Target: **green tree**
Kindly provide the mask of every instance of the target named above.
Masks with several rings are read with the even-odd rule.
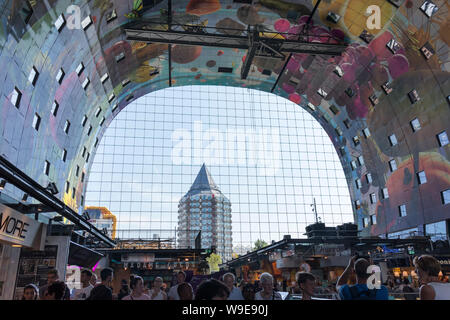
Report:
[[[259,239],[255,241],[253,250],[258,250],[267,246],[268,246],[268,243],[263,240]]]

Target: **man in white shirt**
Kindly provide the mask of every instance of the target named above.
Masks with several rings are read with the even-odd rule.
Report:
[[[230,296],[229,294],[228,300],[244,300],[242,293],[242,291],[234,285],[235,283],[235,276],[234,274],[230,272],[223,275],[222,279],[223,279],[224,284],[228,287],[230,291]]]
[[[183,271],[179,271],[177,274],[177,285],[171,287],[168,294],[168,299],[171,300],[180,300],[180,298],[177,289],[178,289],[178,285],[184,282],[185,282],[186,276],[184,272]]]
[[[91,291],[94,287],[93,286],[90,282],[92,276],[92,272],[88,269],[84,269],[81,273],[80,280],[82,287],[81,289],[73,289],[71,297],[70,296],[71,300],[86,300],[86,298],[90,296]]]

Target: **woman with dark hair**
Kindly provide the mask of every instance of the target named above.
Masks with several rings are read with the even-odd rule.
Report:
[[[62,300],[65,292],[66,286],[64,282],[60,281],[57,280],[48,286],[47,290],[45,293],[44,299],[47,300]]]
[[[439,272],[441,271],[441,267],[439,261],[432,256],[428,255],[422,255],[422,256],[414,258],[414,265],[419,279],[419,283],[422,284],[419,294],[420,300],[450,300],[450,283],[444,283],[439,281]]]
[[[211,279],[202,282],[198,288],[195,296],[195,300],[227,300],[229,296],[230,292],[228,287],[222,282],[215,279]]]
[[[255,300],[255,287],[254,285],[250,283],[247,283],[243,285],[242,290],[242,294],[244,298],[244,300]]]
[[[22,299],[23,300],[37,300],[37,299],[39,295],[39,290],[37,286],[33,284],[29,284],[24,287],[24,289]]]
[[[122,300],[151,300],[149,296],[145,294],[144,293],[144,282],[141,276],[130,275],[130,287],[132,291],[131,294],[123,298]]]

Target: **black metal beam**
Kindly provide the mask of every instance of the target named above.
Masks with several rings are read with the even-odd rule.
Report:
[[[49,192],[43,187],[23,172],[16,167],[2,156],[0,156],[0,176],[9,182],[46,206],[53,209],[53,211],[68,219],[83,230],[88,232],[108,246],[112,247],[116,246],[115,242],[105,235],[98,229]]]

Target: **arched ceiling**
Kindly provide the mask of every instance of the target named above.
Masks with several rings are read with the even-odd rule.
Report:
[[[335,57],[295,53],[287,60],[255,58],[246,80],[240,79],[241,70],[247,51],[241,49],[172,45],[169,59],[168,45],[127,40],[124,27],[131,22],[167,18],[169,5],[168,1],[144,0],[141,11],[138,0],[48,0],[40,1],[2,0],[0,33],[1,121],[1,154],[45,187],[49,181],[55,182],[60,192],[58,196],[76,211],[80,209],[90,167],[98,142],[114,116],[130,102],[150,92],[172,86],[200,84],[246,87],[275,93],[297,103],[313,115],[328,133],[341,159],[354,203],[355,219],[362,229],[364,220],[376,215],[376,224],[364,228],[363,234],[379,235],[441,220],[450,216],[450,208],[442,204],[441,193],[450,187],[450,145],[440,146],[437,135],[444,131],[450,134],[448,32],[448,1],[433,1],[439,9],[430,17],[421,10],[422,0],[389,1],[383,0],[322,0],[312,18],[310,31],[315,41],[321,41],[321,36],[332,36],[349,45],[343,54]],[[175,23],[237,29],[236,34],[255,24],[263,26],[266,32],[284,32],[299,34],[317,2],[306,0],[256,0],[252,1],[212,0],[171,1],[172,18]],[[380,27],[369,30],[367,22],[375,22],[366,11],[371,4],[380,8]],[[428,60],[420,50],[427,43],[435,53]],[[416,174],[425,170],[427,183],[419,186]],[[398,206],[407,204],[407,216],[399,219]],[[410,121],[419,119],[421,129],[413,132]],[[421,99],[413,103],[408,94],[414,89]],[[336,23],[326,18],[330,11],[341,17]],[[386,45],[394,38],[399,46],[391,51]],[[382,87],[388,81],[393,91],[387,94]],[[62,25],[55,25],[62,13],[66,19]],[[392,146],[388,137],[395,134],[397,144]],[[388,163],[396,161],[397,170],[392,172]],[[80,13],[81,28],[77,28],[76,12]],[[34,83],[30,73],[34,68],[38,75]],[[45,160],[51,164],[47,175],[44,171]],[[40,122],[38,130],[32,127],[37,116]],[[389,198],[383,199],[382,192],[386,187]],[[219,72],[222,68],[230,68],[228,72]],[[368,36],[361,36],[366,29]],[[338,66],[343,73],[336,72]]]

